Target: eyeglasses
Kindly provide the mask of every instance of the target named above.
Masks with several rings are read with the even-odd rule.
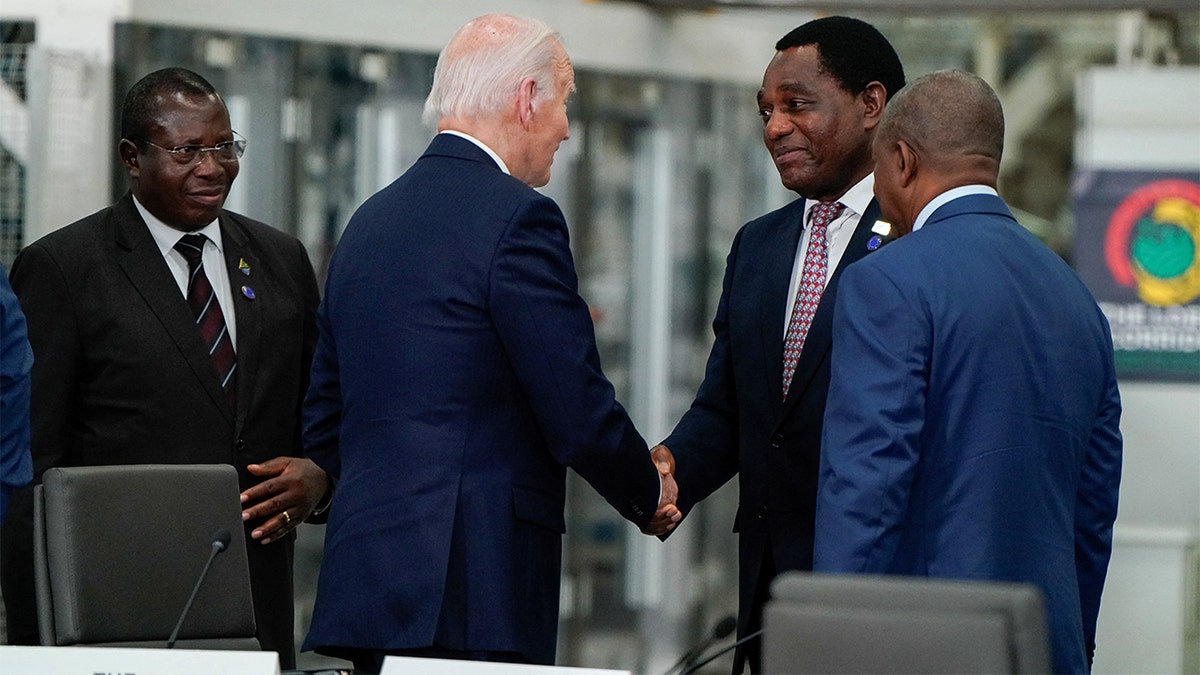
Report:
[[[232,132],[236,139],[219,143],[213,146],[189,145],[184,145],[168,148],[161,146],[143,138],[136,139],[170,154],[178,164],[189,165],[200,161],[203,153],[212,153],[217,161],[225,163],[237,162],[239,158],[243,155],[248,142],[236,132]]]

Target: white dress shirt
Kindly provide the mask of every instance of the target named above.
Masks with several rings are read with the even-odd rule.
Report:
[[[460,137],[472,143],[487,153],[497,164],[504,174],[512,175],[506,164],[494,150],[478,139],[466,133],[455,130],[445,130],[438,133],[444,134],[448,134]]]
[[[183,296],[186,301],[189,266],[185,257],[174,248],[184,234],[200,234],[205,236],[206,240],[202,253],[203,268],[214,290],[236,353],[237,345],[236,320],[232,298],[230,281],[223,254],[223,247],[219,222],[215,220],[199,230],[185,233],[169,226],[154,216],[134,197],[135,206],[144,220]]]
[[[932,200],[921,210],[913,224],[912,231],[916,232],[922,228],[934,211],[941,206],[955,199],[969,195],[984,194],[998,196],[997,190],[985,185],[969,185],[953,188],[939,195]]]
[[[868,175],[852,187],[837,201],[843,205],[843,210],[827,227],[826,233],[827,245],[827,268],[825,280],[826,285],[845,252],[863,214],[873,198],[874,173]],[[806,201],[805,207],[803,231],[795,253],[792,273],[789,285],[788,302],[784,318],[784,335],[787,332],[803,273],[804,261],[812,229],[811,224],[812,209],[820,202],[811,199]]]

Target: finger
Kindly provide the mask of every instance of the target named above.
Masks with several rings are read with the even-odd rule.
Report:
[[[657,510],[652,519],[652,522],[660,521],[677,522],[682,519],[682,513],[674,504],[669,504],[661,507]]]
[[[276,495],[286,494],[288,487],[288,480],[280,478],[272,478],[263,481],[249,488],[241,493],[241,502],[243,503],[259,501],[268,499]]]
[[[285,456],[279,456],[258,464],[251,464],[246,467],[251,474],[260,476],[267,475],[277,475],[281,473],[286,469],[292,458]]]
[[[284,536],[296,523],[295,519],[285,518],[283,514],[287,512],[282,510],[278,516],[269,520],[261,527],[255,529],[252,533],[252,538],[261,540],[262,544],[267,544],[277,540]]]
[[[675,523],[658,523],[651,521],[653,522],[649,524],[641,531],[645,534],[653,536],[659,536],[675,528]]]
[[[281,494],[243,509],[243,520],[265,519],[280,515],[283,510],[293,508],[296,504]]]

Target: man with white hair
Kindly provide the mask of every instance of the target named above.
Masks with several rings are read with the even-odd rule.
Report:
[[[532,189],[547,184],[554,152],[569,135],[565,101],[574,87],[574,69],[557,35],[542,22],[490,14],[469,22],[455,34],[439,58],[424,115],[439,131],[422,157],[399,179],[367,200],[353,216],[332,259],[319,318],[319,338],[304,415],[304,443],[309,456],[340,482],[332,502],[311,630],[303,648],[350,659],[358,672],[376,672],[388,654],[553,664],[556,645],[566,467],[574,468],[624,516],[649,533],[665,533],[678,519],[673,476],[659,470],[601,370],[589,311],[578,291],[566,224],[556,203]]]

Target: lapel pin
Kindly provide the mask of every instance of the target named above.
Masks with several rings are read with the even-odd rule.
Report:
[[[238,268],[244,275],[248,276],[250,273],[250,267],[244,258],[240,258]]]
[[[248,286],[243,285],[241,288],[243,295],[250,300],[254,300],[256,297],[254,290]]]
[[[890,234],[892,229],[891,224],[886,221],[880,220],[876,220],[871,229],[874,234],[870,238],[867,243],[867,247],[868,251],[874,251],[881,247],[886,242],[891,240]]]

